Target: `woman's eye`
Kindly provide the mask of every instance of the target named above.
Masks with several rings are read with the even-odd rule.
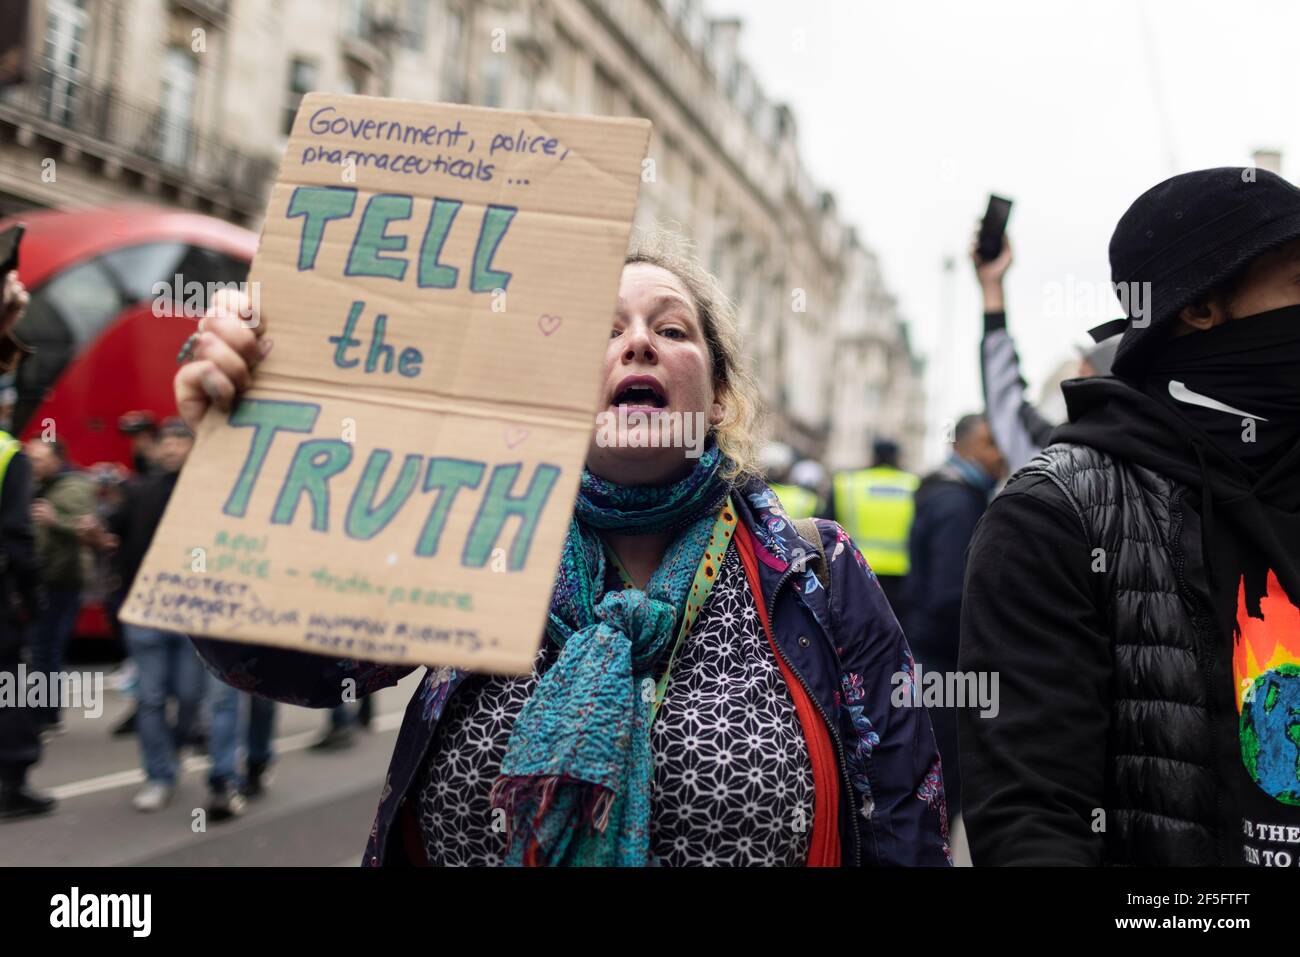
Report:
[[[684,339],[686,336],[684,330],[676,327],[669,327],[661,331],[661,334],[677,339]]]

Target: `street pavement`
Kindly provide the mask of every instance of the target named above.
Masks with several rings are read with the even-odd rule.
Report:
[[[90,866],[133,865],[194,866],[255,865],[358,866],[365,846],[404,708],[419,682],[419,670],[397,686],[377,693],[371,731],[359,730],[352,747],[327,753],[307,750],[325,726],[329,712],[280,704],[276,715],[275,742],[277,758],[266,794],[248,803],[244,816],[217,824],[194,812],[207,806],[207,754],[186,756],[173,800],[165,809],[148,815],[135,811],[130,800],[144,782],[136,736],[111,737],[110,732],[133,704],[124,694],[106,689],[104,713],[94,720],[77,711],[64,711],[67,734],[46,740],[43,761],[30,773],[31,784],[58,797],[60,806],[49,815],[0,824],[0,867],[63,865]],[[69,665],[79,670],[104,667]]]
[[[144,814],[134,810],[130,800],[144,782],[136,736],[111,737],[110,732],[133,704],[123,693],[106,689],[104,712],[97,720],[65,709],[66,734],[46,740],[44,758],[31,774],[31,784],[59,798],[59,808],[49,815],[13,822],[0,822],[0,866],[233,866],[359,866],[403,712],[423,673],[421,668],[394,687],[377,693],[371,730],[359,730],[350,749],[319,753],[307,749],[326,725],[328,711],[280,705],[276,714],[274,772],[265,795],[249,803],[243,817],[219,823],[208,820],[197,830],[195,811],[207,805],[207,754],[186,756],[172,803],[159,812]],[[970,866],[969,853],[959,821],[952,832],[955,864]],[[70,665],[77,670],[103,667]]]

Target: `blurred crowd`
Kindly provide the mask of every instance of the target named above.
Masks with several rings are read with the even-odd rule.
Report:
[[[1007,239],[992,258],[972,246],[971,263],[983,300],[980,363],[984,406],[951,422],[946,459],[922,474],[902,468],[898,441],[880,435],[859,467],[833,472],[777,442],[762,450],[766,533],[810,517],[833,519],[842,530],[811,529],[833,559],[856,546],[889,604],[869,585],[831,601],[830,613],[867,593],[875,604],[866,627],[902,624],[898,661],[870,662],[882,674],[898,667],[919,686],[920,674],[990,678],[993,696],[974,707],[948,690],[925,703],[940,758],[919,789],[899,771],[905,791],[965,822],[975,864],[1253,864],[1291,866],[1300,838],[1300,483],[1300,191],[1277,175],[1251,168],[1221,168],[1178,175],[1141,194],[1117,224],[1110,246],[1111,278],[1126,315],[1096,328],[1078,352],[1078,374],[1058,387],[1069,419],[1058,423],[1028,400],[1002,291],[1014,255]],[[57,437],[34,434],[26,444],[0,431],[0,672],[29,658],[37,671],[60,671],[82,606],[101,601],[128,661],[117,678],[136,697],[136,712],[112,732],[137,734],[146,783],[133,801],[140,811],[155,811],[171,800],[181,750],[199,745],[211,754],[209,809],[216,820],[234,816],[266,785],[276,704],[214,681],[184,635],[118,623],[115,614],[163,516],[194,438],[184,422],[139,413],[118,423],[133,445],[133,467],[75,467]],[[58,701],[40,709],[0,708],[0,817],[47,812],[54,802],[26,784],[27,771],[62,727]],[[833,694],[835,706],[854,695],[853,725],[869,758],[881,739],[862,710],[886,706],[865,696],[856,675]],[[346,703],[334,708],[317,746],[345,747],[370,714]],[[26,294],[9,274],[0,334],[10,331]],[[210,656],[227,655],[226,680],[244,666],[243,651],[208,642]],[[929,735],[911,731],[887,748],[928,754]],[[226,316],[228,337],[256,350],[253,333]],[[249,359],[226,348],[229,367],[247,373]],[[644,343],[621,354],[628,361],[657,355]],[[199,366],[177,376],[197,395]],[[0,342],[0,356],[16,361],[23,349]],[[624,281],[636,292],[639,260]],[[285,689],[302,676],[286,667]]]
[[[130,440],[132,469],[112,461],[81,468],[72,462],[61,439],[37,435],[22,444],[9,433],[13,386],[0,385],[0,512],[4,592],[0,618],[0,670],[15,667],[24,654],[32,670],[51,676],[63,673],[80,616],[89,609],[100,610],[109,631],[107,655],[123,662],[108,678],[109,686],[131,697],[134,707],[107,732],[114,736],[136,735],[146,782],[133,798],[134,808],[146,813],[166,807],[175,790],[179,763],[187,753],[210,755],[208,819],[222,821],[243,814],[247,800],[261,795],[269,780],[277,704],[221,683],[205,669],[184,635],[122,622],[117,616],[128,588],[143,561],[194,442],[191,430],[178,418],[158,419],[147,410],[123,415],[116,427]],[[28,785],[27,772],[41,759],[44,744],[66,733],[59,682],[50,681],[47,699],[32,707],[0,708],[0,818],[16,818],[53,811],[56,800]],[[370,725],[369,698],[357,705],[339,704],[313,748],[328,751],[352,744],[356,728]]]
[[[135,707],[110,730],[114,736],[137,734],[147,784],[134,796],[134,807],[147,812],[166,806],[175,788],[178,762],[187,750],[211,753],[209,814],[216,821],[236,816],[264,788],[271,763],[276,702],[238,691],[209,675],[183,635],[119,622],[116,612],[148,549],[194,439],[182,421],[141,411],[123,415],[116,427],[130,442],[132,468],[109,462],[78,468],[59,439],[36,436],[22,446],[4,431],[12,458],[0,501],[7,516],[5,549],[15,581],[8,609],[36,670],[60,673],[80,613],[85,606],[102,607],[121,666],[108,678],[113,687],[134,697]],[[998,485],[1044,445],[1053,426],[1029,403],[1003,309],[1002,278],[1013,260],[1009,241],[997,259],[985,263],[972,246],[971,258],[984,295],[984,335],[980,351],[986,411],[965,414],[949,426],[950,453],[937,468],[922,476],[901,468],[899,442],[878,437],[861,468],[832,472],[781,442],[769,442],[761,453],[766,479],[791,519],[819,517],[838,521],[854,540],[882,587],[920,665],[929,671],[956,671],[966,554],[974,529]],[[58,702],[20,715],[0,713],[0,746],[4,788],[0,795],[0,816],[20,816],[52,810],[54,800],[26,786],[25,770],[39,759],[38,743],[64,733]],[[932,708],[950,815],[960,815],[956,708]],[[333,708],[316,749],[344,748],[371,719],[371,698]],[[1081,351],[1079,375],[1104,374],[1114,353],[1114,340]],[[0,426],[8,428],[14,388],[0,380]],[[31,537],[18,531],[27,518]]]

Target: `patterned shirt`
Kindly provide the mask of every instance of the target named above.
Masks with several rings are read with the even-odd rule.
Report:
[[[650,733],[655,768],[652,798],[652,850],[661,863],[671,866],[801,866],[806,862],[813,823],[814,787],[806,742],[792,700],[759,619],[756,603],[733,542],[728,548],[720,575],[675,661],[663,705]],[[528,677],[476,676],[458,689],[450,700],[417,781],[420,828],[431,865],[500,865],[506,848],[502,814],[493,815],[488,796],[504,757],[514,721],[559,650],[546,640]]]

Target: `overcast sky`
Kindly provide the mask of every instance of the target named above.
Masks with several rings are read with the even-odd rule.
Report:
[[[1109,280],[1107,245],[1116,220],[1142,191],[1176,172],[1221,165],[1248,165],[1255,148],[1281,149],[1285,176],[1300,180],[1300,3],[1282,0],[912,0],[704,0],[711,15],[742,18],[741,48],[769,98],[793,105],[802,157],[816,182],[835,194],[842,214],[881,257],[887,282],[898,297],[917,346],[931,362],[931,432],[946,418],[978,407],[979,296],[966,249],[990,190],[1015,199],[1010,228],[1016,259],[1007,280],[1009,320],[1033,394],[1091,326],[1121,313],[1096,290]],[[947,255],[958,259],[946,301],[942,265]],[[951,329],[943,331],[945,302],[950,301]]]

